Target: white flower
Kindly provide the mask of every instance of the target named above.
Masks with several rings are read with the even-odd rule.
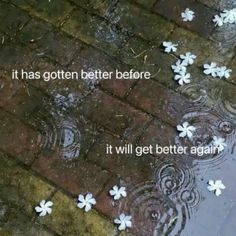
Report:
[[[180,58],[184,61],[182,63],[187,66],[190,65],[192,65],[193,64],[195,59],[197,58],[196,55],[192,54],[189,52],[188,52],[184,55],[180,55]]]
[[[195,127],[190,125],[188,122],[185,122],[181,125],[177,125],[177,129],[180,133],[179,134],[180,137],[184,137],[187,136],[188,138],[192,138],[193,134],[193,133],[196,129]]]
[[[214,147],[217,147],[219,152],[223,151],[224,149],[227,145],[225,142],[225,139],[220,137],[219,138],[215,136],[214,135],[212,143]]]
[[[186,8],[184,12],[181,13],[181,16],[184,22],[185,20],[185,22],[188,21],[192,21],[195,16],[194,14],[195,14],[193,11],[188,8]]]
[[[221,16],[224,20],[224,23],[231,23],[231,24],[236,22],[236,8],[234,9],[228,10],[224,10],[222,14],[221,12]]]
[[[212,21],[215,23],[215,26],[222,26],[224,23],[224,18],[221,16],[215,15]]]
[[[85,196],[84,196],[80,194],[78,198],[79,203],[77,205],[80,209],[85,208],[85,212],[87,212],[91,210],[93,204],[94,205],[96,204],[96,200],[94,199],[92,194],[90,193],[89,193]]]
[[[217,75],[217,69],[218,71],[217,64],[213,62],[210,64],[204,64],[204,74],[214,76],[212,77],[216,77]]]
[[[178,60],[175,65],[172,65],[171,67],[175,73],[179,73],[184,72],[185,74],[186,70],[186,66],[182,64],[184,63],[181,62],[181,60]]]
[[[121,231],[127,229],[125,228],[130,228],[132,227],[132,223],[131,221],[132,217],[130,216],[126,216],[126,215],[122,213],[119,217],[119,218],[114,220],[115,225],[116,224],[120,224],[119,225],[118,229]]]
[[[179,81],[177,82],[181,85],[190,83],[190,79],[191,77],[190,73],[185,74],[187,73],[183,71],[182,70],[179,74],[175,75],[174,79]]]
[[[118,188],[118,186],[114,185],[116,186],[113,186],[112,190],[109,191],[110,195],[113,196],[114,196],[114,200],[117,200],[121,198],[121,197],[125,197],[127,196],[126,189],[127,188],[123,187]]]
[[[217,76],[221,77],[219,78],[225,77],[227,80],[230,76],[230,72],[231,74],[232,70],[227,68],[228,67],[223,66],[222,67],[218,67],[217,70]]]
[[[168,42],[164,41],[163,44],[163,45],[165,48],[165,50],[163,50],[167,53],[170,53],[172,50],[172,52],[176,52],[177,50],[177,48],[178,44],[173,44],[172,42]]]
[[[209,186],[207,187],[209,191],[214,191],[215,195],[217,196],[221,195],[221,189],[225,189],[226,188],[224,184],[223,184],[221,180],[217,180],[214,182],[213,180],[209,180],[208,184]]]
[[[38,213],[40,213],[39,216],[44,216],[48,214],[51,214],[52,210],[51,207],[53,206],[53,202],[49,201],[46,202],[45,200],[42,200],[39,205],[40,206],[37,206],[35,207],[35,211]]]

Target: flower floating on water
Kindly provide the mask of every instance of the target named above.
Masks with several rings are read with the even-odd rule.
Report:
[[[131,221],[132,217],[130,216],[126,216],[126,215],[122,213],[119,217],[119,218],[114,220],[114,223],[119,225],[118,229],[121,231],[127,229],[125,228],[130,228],[132,227],[132,223]]]
[[[214,191],[215,195],[217,196],[221,195],[222,192],[221,189],[225,189],[226,188],[224,184],[223,184],[221,180],[217,180],[214,182],[213,180],[209,180],[208,184],[209,186],[207,187],[209,191]]]
[[[195,127],[190,125],[188,122],[185,122],[181,125],[177,125],[177,129],[180,133],[179,134],[180,137],[184,137],[187,136],[188,138],[192,138],[193,134],[193,133],[196,129]]]
[[[225,77],[227,80],[230,76],[230,72],[231,74],[232,70],[227,68],[226,66],[221,66],[223,67],[218,67],[217,70],[217,76],[221,78]]]
[[[179,74],[175,75],[174,79],[177,80],[180,85],[186,84],[190,83],[190,79],[191,77],[190,73],[187,73],[187,75],[185,71],[181,71]]]
[[[219,14],[221,15],[215,15],[213,19],[213,21],[215,24],[215,26],[222,26],[227,23],[233,24],[231,23],[236,23],[236,8],[229,10],[225,10],[221,13]]]
[[[195,13],[191,10],[188,8],[186,8],[184,12],[181,13],[181,16],[184,22],[185,20],[185,22],[188,21],[192,21],[195,16]]]
[[[166,53],[175,52],[177,51],[177,48],[178,44],[173,44],[172,42],[168,42],[164,41],[163,44],[163,45],[165,48],[165,50],[164,50]]]
[[[217,64],[214,62],[210,63],[212,64],[204,64],[204,74],[214,76],[212,77],[216,77],[217,75],[217,69],[218,71]]]
[[[91,210],[92,209],[92,205],[95,205],[96,204],[96,200],[94,199],[92,194],[90,193],[88,193],[88,194],[84,196],[80,194],[78,198],[79,203],[76,205],[81,209],[85,208],[85,212],[87,212]]]
[[[175,73],[179,73],[184,72],[185,73],[187,69],[186,68],[186,67],[182,62],[181,60],[178,60],[175,65],[172,65],[171,67],[174,72]]]
[[[214,147],[217,147],[219,152],[223,151],[224,149],[227,145],[225,142],[225,139],[223,138],[214,136],[213,139],[212,143]]]
[[[197,58],[196,55],[195,55],[190,52],[185,53],[187,54],[181,55],[180,54],[180,58],[184,61],[182,61],[182,64],[188,66],[188,65],[192,65],[193,64],[195,59]]]
[[[39,205],[40,206],[37,206],[35,207],[35,211],[38,213],[40,213],[39,216],[44,216],[48,214],[51,214],[52,210],[51,207],[53,206],[53,202],[49,201],[46,202],[45,200],[42,200]]]
[[[114,200],[117,200],[121,198],[121,197],[125,197],[127,196],[126,189],[127,188],[123,187],[118,188],[118,186],[114,185],[116,186],[113,186],[112,190],[109,191],[110,195],[114,197]]]

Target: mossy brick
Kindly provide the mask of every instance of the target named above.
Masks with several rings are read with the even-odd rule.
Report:
[[[37,147],[38,137],[39,133],[34,130],[31,128],[25,125],[13,116],[6,112],[1,109],[0,112],[1,123],[0,130],[1,134],[0,145],[0,149],[11,155],[15,156],[18,159],[27,164],[30,164],[35,157],[38,151],[38,145]]]
[[[186,98],[172,91],[167,89],[163,86],[156,82],[151,80],[146,81],[140,81],[131,92],[128,97],[128,101],[138,107],[147,112],[152,114],[163,121],[168,123],[174,126],[178,124],[185,110],[192,105]]]
[[[60,235],[69,235],[74,236],[78,235],[95,236],[93,235],[102,236],[109,236],[118,235],[115,226],[109,221],[98,214],[95,210],[85,213],[80,209],[76,205],[76,201],[70,198],[61,192],[57,192],[52,199],[54,203],[53,209],[53,213],[46,217],[38,219],[40,223],[44,224],[53,230]]]
[[[160,16],[151,13],[142,8],[141,8],[134,4],[129,3],[126,1],[120,1],[116,7],[114,11],[110,20],[116,23],[121,27],[147,40],[151,41],[155,44],[159,45],[168,35],[174,27],[174,25]]]
[[[24,214],[19,210],[17,206],[12,205],[4,201],[0,201],[0,207],[1,211],[0,222],[0,235],[3,236],[23,235],[26,236],[36,235],[39,236],[52,236],[55,235],[49,232],[49,231],[45,229],[45,227],[35,222],[29,217]]]
[[[9,4],[1,2],[0,5],[0,22],[1,20],[0,30],[8,35],[13,36],[15,36],[17,32],[19,32],[29,19],[30,19],[28,15],[15,7]]]
[[[135,141],[141,133],[143,128],[150,120],[150,116],[117,99],[111,96],[110,96],[103,92],[96,90],[92,95],[87,97],[78,110],[82,111],[85,116],[92,120],[92,121],[105,127],[112,132],[125,138],[129,140]]]
[[[0,187],[1,185],[0,191],[1,195],[0,199],[8,204],[17,206],[24,212],[28,215],[33,216],[35,215],[34,208],[41,200],[46,199],[51,195],[54,190],[54,188],[50,185],[34,175],[30,170],[23,169],[18,163],[0,151],[0,164],[1,162],[0,169]]]
[[[222,47],[221,44],[210,40],[205,39],[199,36],[184,29],[180,28],[176,28],[170,38],[171,41],[178,44],[178,49],[176,53],[177,55],[184,54],[187,52],[190,52],[196,55],[197,57],[196,61],[197,65],[201,66],[206,63],[213,62],[224,64],[230,61],[234,53],[231,49],[231,51],[226,48]]]
[[[66,32],[88,44],[92,45],[108,53],[113,54],[121,45],[126,39],[126,36],[119,31],[116,27],[107,23],[96,16],[92,16],[85,12],[81,9],[78,9],[72,13],[70,17],[64,25],[62,29]]]
[[[135,82],[134,80],[130,80],[116,79],[115,72],[116,74],[116,70],[121,71],[129,71],[129,67],[116,61],[105,54],[91,47],[87,47],[80,53],[74,58],[69,68],[73,71],[77,71],[79,72],[82,70],[86,72],[90,72],[98,70],[112,72],[111,79],[94,80],[84,81],[87,85],[89,87],[92,89],[98,84],[104,89],[118,96],[123,97],[129,90]]]
[[[154,11],[175,22],[181,26],[186,28],[199,34],[204,37],[209,37],[211,34],[214,28],[214,24],[212,24],[212,19],[217,12],[216,11],[205,6],[204,5],[193,0],[185,1],[187,0],[172,0],[168,1],[168,5],[165,0],[158,0],[154,8]],[[192,22],[184,22],[182,19],[181,14],[187,7],[195,12],[195,16]]]
[[[136,156],[134,149],[132,154],[124,154],[116,153],[115,147],[121,147],[129,144],[133,144],[133,148],[135,148],[135,143],[127,141],[123,141],[118,138],[113,136],[109,134],[103,133],[97,140],[95,144],[91,149],[88,154],[88,160],[96,163],[100,165],[104,168],[108,170],[115,175],[121,177],[128,182],[133,183],[131,184],[139,183],[147,179],[152,178],[153,173],[152,172],[152,165],[154,161],[153,157],[150,155],[146,155]],[[112,145],[113,149],[112,154],[106,154],[106,145]]]
[[[33,8],[30,9],[30,15],[36,16],[44,20],[53,24],[54,25],[58,25],[63,22],[70,12],[72,11],[73,7],[69,2],[69,1],[64,0],[50,1],[50,2],[47,0],[41,0],[43,1],[38,1],[38,5],[37,3]]]
[[[152,9],[153,6],[156,2],[156,0],[131,0],[135,3],[137,3],[144,7],[148,9]]]
[[[96,14],[103,17],[109,17],[109,14],[110,12],[116,4],[117,2],[117,0],[82,0],[78,1],[76,0],[72,0],[75,4],[79,6],[92,11]]]

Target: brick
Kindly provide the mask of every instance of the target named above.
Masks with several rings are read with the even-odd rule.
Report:
[[[29,19],[29,16],[23,12],[19,10],[15,7],[10,5],[10,4],[0,2],[0,19],[2,23],[1,22],[0,31],[1,31],[11,36],[15,36],[17,32],[19,32],[24,25],[26,24]]]
[[[169,123],[174,126],[178,123],[184,112],[186,108],[192,105],[185,98],[178,94],[170,90],[165,89],[164,87],[153,81],[149,80],[150,81],[140,81],[134,89],[133,89],[128,97],[128,101],[140,108],[152,114],[160,119]]]
[[[167,5],[165,0],[159,0],[155,6],[154,10],[158,13],[173,21],[174,21],[181,26],[182,26],[192,31],[194,31],[204,37],[208,37],[212,32],[214,28],[214,24],[212,23],[212,19],[213,17],[216,13],[216,11],[205,6],[193,0],[188,1],[182,0],[169,0]],[[181,14],[187,7],[195,12],[195,17],[192,22],[183,22],[182,17],[181,19]]]
[[[232,71],[230,78],[228,80],[233,83],[236,84],[236,59],[235,57],[229,65],[229,68],[233,70]]]
[[[86,9],[91,10],[96,14],[100,16],[107,17],[109,17],[110,11],[113,9],[117,2],[117,0],[113,1],[115,0],[80,0],[79,2],[75,0],[72,0],[75,4]]]
[[[13,160],[6,155],[1,152],[0,164],[0,185],[1,201],[3,201],[9,205],[18,206],[16,207],[30,216],[34,216],[35,214],[34,208],[41,200],[46,199],[51,195],[55,188],[43,181],[38,177],[34,176],[31,171],[24,169],[18,165],[16,161]]]
[[[79,193],[83,193],[88,191],[94,193],[92,194],[96,194],[101,190],[103,186],[109,178],[109,172],[100,168],[99,166],[86,162],[81,156],[73,161],[68,161],[62,158],[58,155],[44,152],[33,164],[32,168],[39,173],[51,181],[58,186],[69,192],[74,195],[78,195]]]
[[[125,41],[126,37],[112,25],[110,25],[96,16],[92,16],[85,12],[81,9],[78,9],[72,13],[70,17],[64,25],[62,29],[66,32],[88,44],[92,45],[98,48],[111,54],[118,50],[121,44]]]
[[[112,14],[111,21],[115,22],[120,26],[137,35],[145,39],[153,42],[158,45],[165,39],[174,27],[174,25],[158,15],[152,14],[148,11],[141,8],[136,5],[129,3],[126,1],[120,1],[116,7],[114,12]]]
[[[83,114],[93,121],[105,127],[111,131],[128,139],[135,141],[137,137],[141,134],[142,130],[146,123],[150,121],[150,117],[144,113],[143,113],[124,103],[98,90],[92,95],[88,97],[82,104],[81,108],[78,108],[79,111],[83,111]]]
[[[53,1],[40,1],[31,9],[30,10],[30,14],[34,15],[38,17],[55,25],[58,25],[63,22],[70,12],[72,11],[73,7],[68,1],[64,0],[58,0],[57,2]]]
[[[176,28],[170,38],[171,41],[178,44],[178,46],[177,55],[184,54],[187,52],[191,52],[197,56],[197,57],[196,61],[197,65],[201,66],[206,63],[212,62],[223,63],[230,61],[233,55],[233,51],[227,50],[227,48],[222,47],[219,43],[208,40],[181,28]]]
[[[134,2],[139,4],[143,6],[148,9],[151,9],[155,3],[157,1],[155,0],[133,0]]]
[[[78,235],[84,235],[91,236],[95,235],[102,236],[113,236],[118,235],[116,231],[115,226],[113,226],[111,222],[100,216],[97,212],[93,210],[87,213],[83,213],[81,209],[77,208],[76,203],[74,200],[68,197],[64,194],[58,191],[52,199],[54,203],[53,210],[53,214],[39,219],[39,222],[46,225],[52,229],[60,235],[69,235],[73,236]]]
[[[145,132],[141,138],[140,137],[139,144],[141,146],[146,146],[150,145],[154,146],[157,144],[163,147],[165,146],[174,145],[175,143],[175,138],[177,134],[176,129],[156,119],[154,120],[153,120],[149,127],[145,130]]]
[[[151,45],[139,39],[135,38],[131,38],[119,51],[117,57],[125,63],[135,68],[140,71],[148,71],[151,73],[151,77],[168,87],[172,88],[176,88],[176,83],[173,79],[174,74],[171,69],[171,65],[175,63],[178,59],[174,56],[168,55],[164,53],[161,49],[156,46]]]
[[[103,53],[96,50],[90,47],[88,47],[76,56],[71,64],[70,68],[72,71],[76,71],[80,72],[81,70],[88,71],[88,72],[98,70],[112,72],[112,79],[108,80],[105,79],[100,81],[91,80],[87,81],[83,81],[92,89],[99,83],[102,88],[118,96],[123,97],[129,90],[135,82],[134,80],[117,80],[115,77],[115,72],[116,70],[123,71],[127,71],[130,69],[125,65],[117,62]]]
[[[108,144],[113,146],[114,148],[118,146],[122,146],[131,142],[122,141],[108,134],[104,134],[99,137],[97,142],[92,148],[88,154],[88,160],[89,160],[98,164],[104,168],[117,175],[117,176],[121,176],[126,181],[133,184],[141,182],[152,177],[153,173],[152,172],[152,163],[154,162],[154,158],[149,155],[135,156],[135,153],[131,154],[117,154],[114,150],[113,154],[106,154],[106,145]],[[131,144],[135,147],[134,143]]]
[[[23,162],[27,164],[31,163],[35,157],[38,151],[37,143],[39,133],[27,126],[22,123],[11,115],[10,115],[6,112],[2,110],[0,110],[1,125],[0,128],[1,137],[0,142],[0,149],[14,156]]]

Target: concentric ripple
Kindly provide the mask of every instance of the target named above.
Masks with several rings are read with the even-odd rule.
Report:
[[[60,117],[59,119],[49,120],[41,120],[41,126],[40,128],[42,132],[39,138],[40,148],[41,146],[42,150],[47,150],[57,152],[57,153],[60,157],[65,159],[67,160],[71,160],[76,158],[79,157],[80,151],[81,136],[78,125],[75,121],[70,118],[65,119],[65,118],[61,119]]]
[[[119,209],[120,213],[124,213],[127,215],[131,215],[133,224],[132,232],[135,235],[144,236],[148,236],[171,235],[180,235],[186,223],[186,212],[184,207],[179,204],[174,203],[173,201],[164,195],[162,193],[158,185],[154,181],[150,181],[138,185],[133,188],[130,192],[126,200]]]
[[[225,160],[227,154],[232,148],[234,142],[235,134],[235,124],[230,120],[225,119],[222,115],[210,109],[200,107],[194,107],[186,113],[183,117],[181,123],[187,121],[196,128],[192,138],[190,139],[177,136],[175,141],[177,145],[187,146],[189,151],[192,146],[201,147],[210,147],[212,143],[213,137],[215,136],[219,138],[224,138],[227,146],[222,152],[218,153],[214,153],[208,154],[207,153],[200,155],[187,153],[196,160],[200,161],[205,164],[213,167],[218,166],[221,162]]]

